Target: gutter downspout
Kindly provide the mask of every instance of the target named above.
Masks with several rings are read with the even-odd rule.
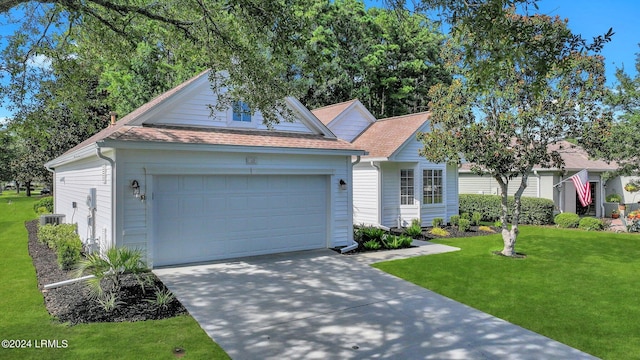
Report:
[[[352,238],[351,239],[351,244],[341,249],[340,248],[341,253],[345,253],[353,250],[357,248],[358,247],[358,243]],[[361,160],[361,157],[362,156],[358,155],[355,161],[351,163],[352,169],[352,175],[353,173],[353,167],[358,164]],[[351,192],[351,198],[353,195],[353,183],[351,186],[350,194]],[[351,205],[353,210],[353,201],[351,201]],[[353,174],[352,177],[353,179]]]
[[[52,195],[56,193],[56,184],[55,173],[55,169],[45,164],[45,166],[44,166],[46,170],[53,174],[53,177],[51,193]],[[54,209],[53,213],[56,213],[55,204],[55,200],[54,202]]]
[[[377,208],[378,206],[377,213],[377,223],[380,227],[381,226],[382,218],[382,180],[381,175],[382,177],[380,166],[376,165],[374,161],[371,161],[370,164],[372,167],[376,169],[377,173]]]
[[[112,193],[111,196],[111,230],[112,242],[111,246],[115,246],[115,233],[116,211],[115,207],[116,187],[115,177],[116,169],[116,165],[115,160],[106,156],[106,155],[102,154],[100,145],[97,145],[96,152],[97,157],[106,161],[111,165],[111,188]],[[108,239],[104,239],[105,241]]]

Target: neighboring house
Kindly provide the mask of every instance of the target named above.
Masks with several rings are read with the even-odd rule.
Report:
[[[353,219],[355,224],[382,225],[388,227],[408,226],[414,219],[420,219],[422,226],[431,226],[433,218],[443,218],[446,223],[451,216],[458,214],[458,176],[456,167],[433,163],[418,154],[422,146],[417,137],[417,133],[429,131],[427,112],[376,120],[358,100],[354,100],[313,110],[313,114],[340,138],[349,141],[357,148],[366,150],[369,154],[359,159],[353,169]]]
[[[352,157],[366,154],[354,145],[338,138],[293,97],[285,100],[296,118],[294,122],[282,122],[269,131],[263,124],[260,113],[250,113],[244,104],[239,103],[224,111],[212,111],[210,106],[216,102],[208,80],[208,72],[203,72],[139,108],[95,135],[46,165],[54,174],[55,212],[66,215],[66,222],[78,223],[78,232],[86,245],[100,251],[117,245],[144,250],[149,265],[153,267],[280,252],[351,245],[353,241],[352,206]]]
[[[608,163],[604,161],[590,159],[585,150],[564,140],[549,146],[550,151],[557,150],[564,161],[564,169],[554,169],[535,167],[528,177],[527,186],[522,195],[526,197],[546,198],[554,201],[556,212],[567,212],[583,214],[600,217],[610,216],[604,208],[605,196],[612,192],[606,185],[602,178],[603,173],[617,169],[617,165]],[[496,180],[489,175],[480,176],[472,173],[470,164],[463,164],[459,170],[459,194],[500,194],[500,187]],[[575,188],[569,177],[584,169],[588,170],[592,201],[590,206],[583,208],[578,200]],[[509,182],[508,195],[513,195],[520,186],[521,177],[516,177]]]

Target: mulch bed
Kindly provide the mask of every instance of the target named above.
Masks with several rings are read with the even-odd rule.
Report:
[[[118,322],[151,320],[168,318],[187,313],[181,303],[175,298],[165,306],[160,306],[144,299],[155,299],[156,291],[166,291],[164,284],[151,272],[143,274],[149,278],[144,287],[141,287],[139,281],[132,275],[124,275],[123,285],[118,296],[119,305],[111,311],[107,311],[92,297],[89,288],[82,282],[47,290],[44,290],[44,285],[75,278],[74,270],[64,271],[59,268],[55,252],[46,245],[38,242],[37,238],[38,220],[25,222],[29,237],[28,248],[35,268],[39,288],[43,294],[45,305],[49,313],[61,322],[73,324],[96,322]]]

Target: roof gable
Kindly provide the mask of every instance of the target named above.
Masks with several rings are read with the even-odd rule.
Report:
[[[108,139],[112,141],[118,139],[121,134],[129,132],[143,134],[151,132],[150,130],[140,131],[132,131],[136,127],[143,128],[162,127],[165,134],[169,131],[178,132],[181,127],[193,129],[197,127],[199,132],[229,129],[234,129],[227,120],[216,123],[215,119],[204,123],[193,121],[194,114],[183,114],[182,118],[188,120],[182,122],[178,119],[173,121],[169,114],[183,103],[188,102],[195,98],[200,103],[201,107],[199,115],[202,116],[202,109],[206,109],[205,115],[209,118],[211,114],[209,104],[206,100],[215,100],[209,81],[209,72],[208,69],[170,90],[158,96],[125,116],[112,125],[97,133],[66,152],[63,156],[91,146],[97,147],[97,143]],[[281,124],[275,124],[273,131],[262,125],[237,130],[243,130],[273,133],[283,132],[295,135],[311,135],[326,139],[336,139],[335,135],[305,107],[295,98],[289,97],[284,100],[293,113],[295,126],[283,120]],[[141,135],[136,141],[154,141],[159,139]],[[248,138],[236,137],[237,145],[246,145],[241,142]],[[208,93],[211,97],[202,96],[203,92]],[[188,140],[178,135],[176,139]],[[353,146],[348,146],[350,150],[355,150]]]
[[[367,157],[390,159],[401,151],[403,147],[411,141],[416,139],[416,134],[426,123],[431,115],[428,111],[419,113],[382,119],[375,122],[359,135],[352,143],[358,148],[363,149],[369,153]]]
[[[314,110],[311,112],[318,117],[337,137],[348,141],[352,141],[373,123],[377,120],[359,100],[355,99],[350,101]]]

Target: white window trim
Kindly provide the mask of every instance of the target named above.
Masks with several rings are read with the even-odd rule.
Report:
[[[420,172],[421,175],[420,197],[422,207],[437,207],[444,206],[446,202],[446,171],[445,169],[433,167],[434,168],[422,168]],[[428,203],[424,202],[424,189],[425,185],[424,178],[424,172],[429,170],[434,171],[441,171],[441,182],[440,187],[441,185],[442,190],[441,194],[442,202],[438,203]]]
[[[419,205],[419,201],[416,197],[416,179],[415,174],[416,172],[414,168],[401,168],[399,171],[399,186],[398,188],[399,194],[398,200],[399,198],[399,205],[404,208],[413,208]],[[402,172],[406,170],[408,170],[412,171],[413,185],[413,197],[411,198],[412,202],[411,204],[403,204],[402,201],[403,197],[402,192]]]

